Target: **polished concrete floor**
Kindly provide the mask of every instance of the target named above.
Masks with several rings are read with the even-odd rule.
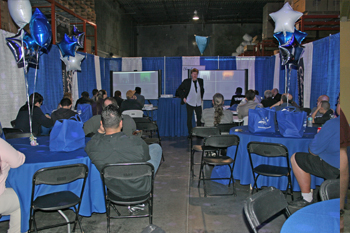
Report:
[[[252,232],[243,213],[243,205],[244,201],[249,195],[249,186],[243,186],[239,184],[239,181],[235,181],[235,196],[212,196],[204,197],[202,185],[198,190],[198,176],[192,179],[190,175],[189,143],[188,139],[184,137],[179,138],[163,138],[162,143],[164,153],[165,161],[160,167],[155,179],[154,202],[154,211],[153,224],[159,227],[168,233],[239,233]],[[136,219],[111,220],[111,232],[130,233],[141,233],[148,225],[148,218]],[[82,217],[82,224],[84,232],[106,232],[106,218],[105,214],[94,214],[90,217]],[[270,233],[275,233],[279,232],[286,218],[282,215],[263,226],[259,232]],[[62,220],[58,213],[37,213],[38,225],[50,224]],[[208,184],[208,191],[223,192],[230,191],[227,187],[213,182]],[[346,210],[345,218],[346,225],[345,232],[350,232],[350,210]],[[61,232],[67,232],[67,227],[61,227],[42,231],[48,233]],[[0,233],[5,232],[8,226],[8,222],[2,222],[0,225]],[[69,210],[64,212],[72,218],[73,212]],[[195,168],[195,174],[198,174],[198,165]],[[210,173],[210,168],[208,168],[206,173]],[[195,158],[199,159],[199,153]],[[301,194],[295,193],[296,197]],[[297,210],[291,209],[292,213]]]

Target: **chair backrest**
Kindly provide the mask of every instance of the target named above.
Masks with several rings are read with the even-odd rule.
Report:
[[[6,139],[22,138],[28,137],[28,139],[31,135],[31,133],[18,132],[15,132],[11,133],[6,133],[5,135]]]
[[[247,198],[244,204],[244,212],[247,218],[250,225],[255,232],[257,232],[256,228],[270,218],[285,209],[287,217],[291,216],[288,208],[288,204],[285,198],[283,193],[279,190],[273,187],[269,187],[262,190]]]
[[[213,136],[208,136],[204,141],[204,145],[207,146],[216,147],[221,149],[226,148],[232,146],[238,146],[240,141],[240,138],[236,135],[211,135]]]
[[[320,196],[322,201],[338,198],[340,198],[340,179],[328,179],[330,180],[326,180],[321,184],[320,191]]]
[[[308,116],[311,112],[311,109],[309,108],[300,108],[300,110],[306,112]]]
[[[215,127],[195,127],[193,128],[192,129],[191,136],[203,137],[203,138],[207,137],[211,135],[220,135],[220,131],[219,128]]]
[[[138,117],[138,118],[142,118],[143,116],[143,111],[141,110],[126,110],[121,113],[124,115],[128,115],[133,118]]]
[[[141,162],[139,163],[126,163],[108,164],[103,167],[101,172],[101,176],[104,186],[106,185],[109,191],[119,198],[121,199],[125,199],[142,198],[147,196],[153,192],[154,174],[154,169],[153,165],[147,162]]]
[[[219,128],[221,134],[225,133],[229,133],[231,128],[236,127],[237,125],[237,123],[224,123],[222,124],[215,125],[217,126],[215,127]]]
[[[33,186],[36,185],[44,184],[53,185],[57,185],[69,183],[74,181],[78,179],[84,179],[84,183],[85,185],[85,181],[88,174],[88,167],[84,164],[69,164],[71,165],[67,165],[51,167],[43,168],[37,171],[33,176]]]
[[[150,118],[148,117],[135,117],[132,119],[136,122],[134,123],[146,123],[144,122],[148,123],[146,122],[152,122]]]
[[[288,159],[288,150],[284,145],[275,143],[257,142],[253,142],[255,141],[248,143],[247,148],[249,154],[253,153],[259,155],[269,157],[287,157]]]
[[[85,104],[78,104],[77,107],[77,111],[80,117],[81,121],[85,123],[87,121],[93,116],[92,108],[91,104],[87,103]]]
[[[243,125],[246,126],[248,125],[248,116],[245,116],[243,119]]]

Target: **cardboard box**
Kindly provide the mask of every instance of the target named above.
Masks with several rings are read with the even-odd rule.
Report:
[[[254,51],[254,49],[255,45],[245,45],[244,48],[244,52],[249,51]]]
[[[85,38],[86,44],[86,52],[92,54],[92,43],[90,39]]]
[[[309,11],[327,11],[328,9],[328,0],[294,0],[293,3],[293,8],[295,11],[299,11],[303,13]]]

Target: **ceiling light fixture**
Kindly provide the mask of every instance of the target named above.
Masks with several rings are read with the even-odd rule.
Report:
[[[197,12],[195,9],[194,14],[192,19],[195,20],[199,20],[199,15],[198,17]]]

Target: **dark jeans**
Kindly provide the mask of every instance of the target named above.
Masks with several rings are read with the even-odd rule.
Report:
[[[187,115],[187,122],[188,134],[191,135],[191,131],[193,126],[192,127],[192,123],[193,111],[197,112],[196,113],[197,119],[197,126],[201,126],[202,110],[201,106],[194,107],[187,104],[186,103]]]

